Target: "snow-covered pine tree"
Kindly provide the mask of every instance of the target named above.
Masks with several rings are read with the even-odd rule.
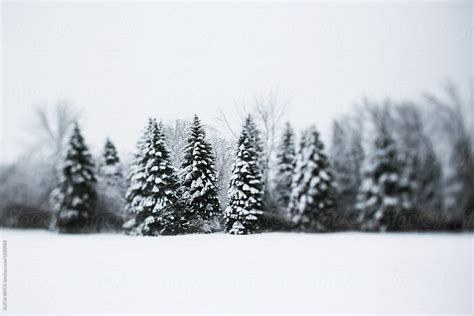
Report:
[[[77,121],[74,125],[70,139],[67,145],[66,152],[60,168],[59,183],[52,193],[51,197],[52,207],[55,213],[52,225],[61,232],[81,232],[90,230],[90,220],[95,210],[97,197],[96,192],[96,180],[94,163],[92,158],[81,134]]]
[[[111,187],[123,188],[123,179],[122,166],[116,149],[114,145],[109,138],[107,139],[103,150],[101,159],[99,165],[98,172],[98,176],[99,180],[103,182],[104,185]]]
[[[408,103],[396,106],[396,134],[399,145],[399,151],[400,160],[404,166],[401,178],[401,182],[403,193],[403,202],[404,210],[415,212],[417,215],[442,216],[442,175],[441,164],[437,156],[434,151],[433,145],[430,139],[424,131],[422,117],[419,109],[416,105]]]
[[[109,138],[107,138],[104,147],[102,154],[102,160],[99,168],[104,170],[104,174],[110,175],[114,176],[112,178],[116,176],[121,176],[122,172],[121,171],[120,160],[115,146]],[[108,166],[112,168],[104,168]],[[110,170],[105,170],[106,169],[112,169]]]
[[[261,138],[261,132],[258,127],[252,115],[249,114],[245,120],[244,127],[247,131],[250,141],[250,143],[254,150],[255,154],[256,166],[260,175],[261,180],[264,190],[266,184],[264,183],[265,175],[267,171],[266,155],[265,151],[265,147]]]
[[[131,168],[130,185],[126,196],[127,202],[126,210],[133,218],[125,224],[125,228],[130,230],[130,234],[143,235],[176,234],[183,232],[181,209],[178,197],[178,182],[173,168],[169,159],[169,152],[165,144],[165,138],[163,126],[154,119],[150,119],[146,128],[144,136],[139,142],[139,149],[134,163]]]
[[[179,180],[175,170],[170,159],[170,152],[166,144],[165,128],[161,121],[157,124],[156,133],[154,139],[156,154],[156,161],[149,162],[149,166],[152,166],[150,170],[152,171],[156,170],[155,165],[159,169],[158,178],[155,178],[155,185],[152,190],[155,194],[156,202],[153,213],[157,215],[158,233],[161,235],[174,235],[184,233],[188,224],[183,217],[183,207],[179,195]]]
[[[197,231],[210,232],[218,228],[221,214],[217,193],[215,169],[215,158],[213,150],[210,144],[207,140],[205,131],[197,115],[195,115],[191,126],[184,151],[181,167],[180,177],[181,181],[182,199],[186,209],[185,218],[191,225],[190,230]]]
[[[253,140],[245,124],[239,139],[232,171],[228,194],[228,206],[225,211],[225,232],[232,234],[246,234],[258,232],[261,228],[261,221],[263,205],[262,200],[263,194],[262,190],[261,175],[258,169],[255,148],[252,142]]]
[[[423,192],[419,187],[421,178],[418,177],[423,174],[422,158],[419,151],[421,148],[408,148],[402,139],[402,142],[396,142],[397,148],[398,160],[401,166],[400,173],[399,188],[400,186],[400,209],[396,214],[395,220],[391,221],[391,225],[386,228],[393,230],[403,230],[417,228],[424,229],[423,225],[425,221],[421,220],[420,216],[428,214],[428,213],[421,209],[417,202],[417,198],[420,197]],[[420,196],[416,195],[420,192]],[[433,213],[430,214],[432,218]],[[428,190],[429,186],[426,187]]]
[[[262,133],[257,124],[253,116],[250,113],[245,120],[244,125],[250,140],[250,143],[254,150],[255,154],[255,163],[258,173],[258,178],[261,183],[262,189],[262,202],[263,206],[262,225],[262,229],[270,229],[275,218],[273,212],[277,212],[277,205],[273,200],[270,185],[268,182],[269,178],[269,164],[270,162],[267,150],[267,144],[262,139]]]
[[[355,128],[351,123],[354,123],[349,119],[343,119],[334,121],[331,147],[330,150],[331,169],[333,172],[334,180],[337,193],[337,203],[338,215],[341,219],[341,226],[347,228],[355,228],[357,225],[357,213],[354,208],[356,201],[357,195],[361,181],[361,169],[364,157],[360,129]]]
[[[389,130],[388,121],[387,117],[382,116],[374,118],[376,127],[374,147],[369,152],[369,156],[363,171],[363,180],[357,198],[356,208],[360,213],[359,220],[361,228],[365,230],[385,231],[385,230],[394,228],[396,216],[403,210],[403,200],[404,189],[401,183],[403,168],[397,149],[396,144]]]
[[[333,180],[328,159],[324,151],[324,146],[321,140],[318,132],[313,125],[305,131],[302,137],[300,150],[297,157],[296,168],[292,183],[292,190],[290,199],[289,212],[292,223],[299,229],[309,231],[322,231],[329,228],[328,218],[334,210],[335,205],[334,196],[335,192]]]
[[[98,196],[97,209],[103,215],[96,221],[102,221],[98,225],[104,228],[115,228],[120,226],[124,216],[123,211],[125,199],[124,200],[125,190],[125,181],[122,170],[122,166],[116,149],[113,143],[107,138],[99,164],[97,175],[97,192]]]
[[[150,152],[152,147],[152,135],[156,132],[157,124],[155,119],[149,119],[147,126],[145,128],[144,133],[138,142],[134,160],[130,166],[129,185],[126,194],[126,199],[125,212],[128,220],[124,225],[125,231],[133,235],[154,235],[155,231],[152,226],[155,222],[155,217],[152,212],[155,200],[151,196],[153,195],[149,187],[152,183],[147,183],[147,161],[152,159]]]
[[[276,161],[277,171],[275,178],[275,191],[280,209],[286,211],[288,209],[291,192],[291,188],[292,180],[296,164],[296,158],[294,138],[294,132],[289,122],[287,122],[284,129],[282,137],[277,149]]]

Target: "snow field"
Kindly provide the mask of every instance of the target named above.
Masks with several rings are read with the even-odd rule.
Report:
[[[114,234],[64,235],[43,231],[25,231],[3,230],[2,239],[8,241],[8,310],[12,313],[116,313],[177,312],[214,313],[261,312],[284,313],[457,313],[472,314],[473,235],[468,234],[383,234],[353,233],[319,234],[273,233],[243,236],[221,234],[148,237],[134,237]]]

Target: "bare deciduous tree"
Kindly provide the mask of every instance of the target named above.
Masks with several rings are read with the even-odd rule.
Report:
[[[265,96],[255,96],[255,100],[254,111],[257,122],[262,131],[264,145],[265,149],[264,170],[264,183],[269,183],[271,166],[272,160],[274,156],[275,148],[277,143],[278,133],[280,132],[286,112],[288,102],[283,102],[280,100],[278,92],[272,90]]]
[[[474,211],[474,194],[472,189],[474,186],[474,164],[472,115],[474,106],[472,98],[469,102],[463,102],[457,90],[452,84],[448,84],[446,88],[446,96],[444,98],[431,94],[425,96],[428,103],[435,112],[432,116],[434,120],[432,127],[434,133],[438,135],[448,147],[441,150],[450,152],[446,177],[446,206],[447,216],[452,219],[459,220],[464,217],[465,220],[471,217]]]
[[[209,131],[208,136],[210,142],[215,152],[215,159],[216,157],[215,165],[217,181],[218,191],[218,196],[221,207],[224,209],[227,204],[227,191],[229,187],[230,180],[231,174],[231,169],[234,157],[234,142],[228,140],[222,137],[216,130],[211,127],[208,127]]]
[[[31,150],[37,150],[40,146],[43,150],[47,150],[45,154],[53,158],[58,158],[62,153],[66,137],[73,123],[80,118],[80,113],[66,101],[59,101],[52,110],[48,110],[45,106],[38,106],[36,109],[36,116],[34,128],[39,138],[35,140],[36,143]]]
[[[182,153],[185,146],[186,145],[188,129],[190,125],[190,121],[178,119],[171,122],[165,125],[166,136],[166,140],[168,147],[170,151],[170,158],[173,165],[177,170],[180,168],[182,160]]]
[[[38,223],[30,223],[31,219],[42,218],[48,209],[49,195],[57,180],[56,166],[62,152],[65,139],[72,124],[79,117],[79,113],[66,102],[58,102],[56,106],[50,110],[43,106],[36,109],[32,130],[25,150],[13,164],[1,171],[0,192],[0,209],[3,215],[7,214],[7,221],[17,221],[19,215],[27,223],[19,223],[28,227],[37,227]],[[48,225],[41,222],[42,227]]]

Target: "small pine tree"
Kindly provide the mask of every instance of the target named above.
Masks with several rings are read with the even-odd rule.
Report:
[[[296,168],[292,184],[292,191],[290,201],[289,210],[291,221],[298,229],[307,230],[324,230],[328,229],[327,219],[335,205],[334,196],[334,188],[333,179],[328,160],[324,152],[324,146],[315,127],[310,127],[304,134],[302,138],[301,147],[297,159]]]
[[[215,160],[213,150],[210,144],[206,139],[206,133],[197,115],[195,115],[192,123],[184,152],[181,168],[181,177],[182,198],[183,202],[186,207],[186,221],[193,223],[192,227],[198,225],[206,227],[196,227],[192,230],[199,231],[211,231],[217,228],[221,213],[217,193],[216,181]]]
[[[387,119],[380,118],[377,124],[375,144],[373,150],[369,152],[370,156],[364,169],[362,183],[357,198],[356,209],[360,212],[359,221],[362,229],[367,230],[383,230],[392,229],[395,225],[394,221],[396,217],[403,209],[405,189],[402,185],[402,177],[403,167],[401,163],[395,142],[388,129]]]
[[[105,228],[112,228],[114,229],[120,227],[124,216],[123,211],[125,200],[124,201],[125,187],[125,181],[122,170],[122,166],[116,149],[113,143],[108,139],[107,139],[104,147],[97,174],[97,187],[98,199],[97,208],[98,212],[102,212],[102,218],[98,219],[103,223],[98,223],[99,226],[103,226]]]
[[[104,183],[106,185],[110,187],[123,187],[123,179],[122,166],[116,149],[113,143],[108,139],[107,139],[103,150],[101,159],[98,170],[98,175]]]
[[[109,138],[107,138],[104,147],[102,155],[102,160],[101,167],[104,166],[110,166],[117,167],[112,171],[115,171],[114,174],[119,174],[121,173],[120,162],[117,151],[115,146]]]
[[[94,171],[94,163],[92,158],[81,134],[79,126],[76,122],[73,128],[72,132],[60,170],[58,186],[53,190],[51,198],[52,206],[55,214],[52,226],[62,232],[78,232],[90,230],[90,219],[94,212],[96,204],[96,179]]]
[[[130,230],[131,234],[143,235],[176,234],[182,232],[182,226],[178,196],[178,181],[169,159],[169,152],[165,144],[165,138],[162,123],[158,124],[155,119],[150,119],[143,138],[139,143],[139,149],[134,163],[131,169],[130,181],[130,185],[126,196],[127,202],[126,210],[133,218],[125,224],[125,228]]]
[[[261,229],[262,203],[262,198],[263,194],[260,173],[258,169],[256,155],[252,140],[245,125],[239,139],[235,159],[233,164],[232,173],[228,194],[228,206],[225,212],[225,232],[232,234],[244,234],[255,233]]]
[[[296,163],[296,157],[294,139],[294,132],[289,122],[287,122],[284,129],[281,141],[277,149],[276,162],[277,160],[277,173],[275,179],[275,192],[277,196],[278,205],[281,209],[286,211],[288,207],[291,194],[291,185]]]

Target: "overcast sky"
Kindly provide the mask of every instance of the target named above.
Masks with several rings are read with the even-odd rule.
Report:
[[[470,1],[454,2],[397,2],[393,3],[357,2],[287,4],[283,3],[134,3],[93,2],[81,3],[2,3],[2,70],[2,160],[12,160],[20,152],[26,139],[34,136],[25,131],[32,122],[34,107],[41,104],[51,106],[61,99],[66,99],[83,111],[83,129],[88,142],[95,151],[101,147],[105,137],[110,136],[122,150],[133,150],[147,117],[154,116],[160,119],[190,118],[194,112],[199,114],[206,123],[214,124],[219,108],[232,116],[235,107],[245,102],[250,104],[254,95],[266,94],[270,89],[279,90],[282,100],[289,100],[288,119],[298,126],[315,123],[326,136],[329,132],[333,118],[349,110],[363,95],[380,99],[387,96],[398,99],[417,97],[424,91],[439,91],[448,78],[466,91],[470,80],[472,48],[471,44],[472,10]]]

